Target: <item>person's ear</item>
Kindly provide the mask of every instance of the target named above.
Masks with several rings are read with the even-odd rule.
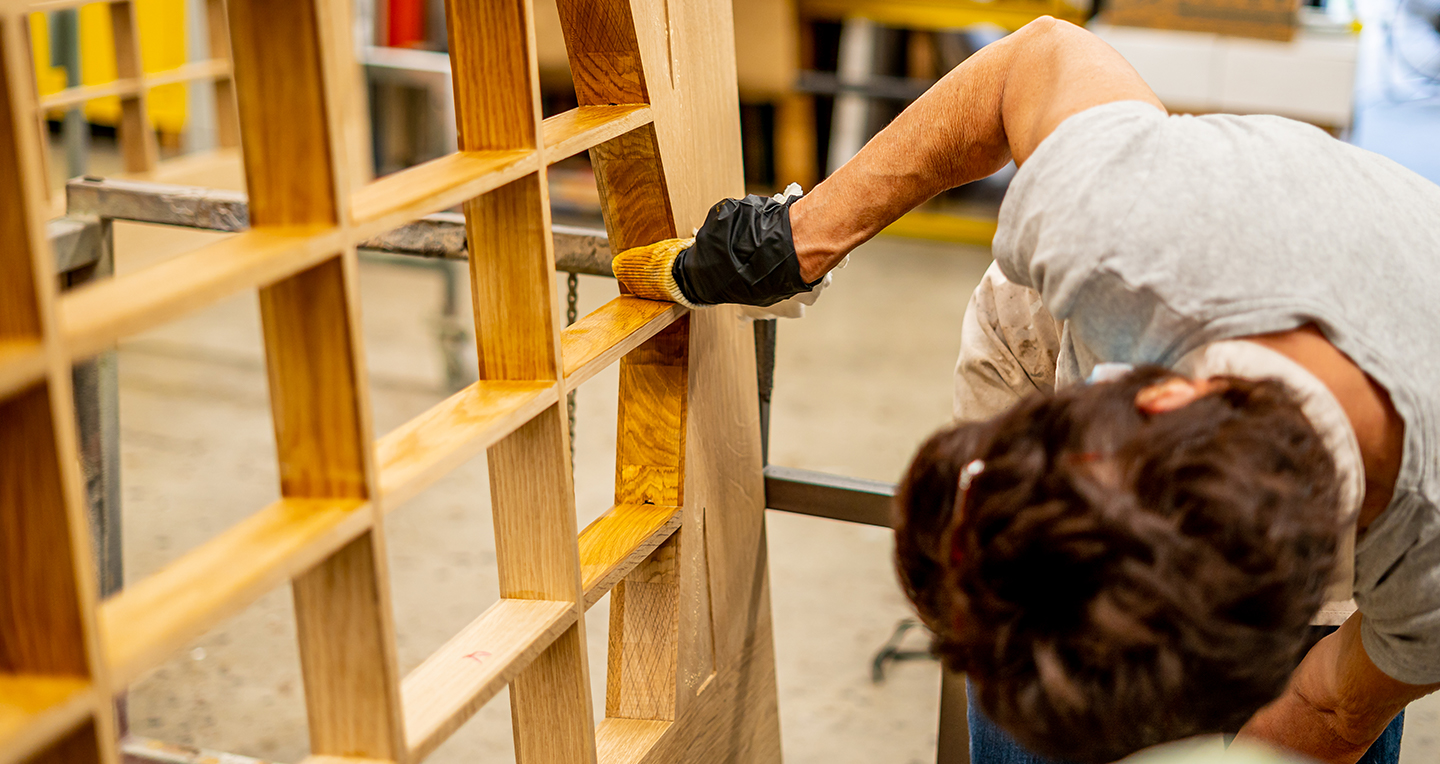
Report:
[[[1149,416],[1176,410],[1190,403],[1215,389],[1216,383],[1209,379],[1197,380],[1176,376],[1143,388],[1135,395],[1135,407]]]

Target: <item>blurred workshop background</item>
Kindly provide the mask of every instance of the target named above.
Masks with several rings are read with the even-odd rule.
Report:
[[[1271,113],[1306,121],[1440,181],[1440,0],[1115,0],[777,0],[734,0],[745,179],[752,192],[771,193],[793,181],[808,189],[844,162],[916,96],[979,48],[1045,13],[1086,25],[1120,50],[1173,112]],[[931,200],[861,249],[807,318],[778,325],[768,460],[776,464],[884,481],[894,481],[920,439],[949,419],[951,378],[965,302],[990,259],[988,248],[1009,171]],[[151,192],[129,181],[244,191],[222,0],[135,0],[129,3],[32,2],[31,37],[56,219],[67,215],[66,180]],[[246,295],[126,342],[99,364],[118,401],[118,426],[88,434],[120,459],[108,538],[119,547],[101,564],[112,585],[148,574],[278,496],[257,305]],[[909,611],[890,570],[891,541],[883,529],[771,512],[769,534],[784,751],[790,762],[928,762],[936,760],[939,668],[926,654],[922,630],[906,628]],[[126,700],[134,761],[202,761],[198,748],[284,762],[298,761],[308,749],[289,591],[269,595],[133,687]],[[463,262],[362,253],[361,288],[377,436],[474,380]],[[485,462],[476,459],[388,520],[402,669],[408,669],[497,598]],[[370,134],[355,141],[354,163],[380,176],[453,151],[456,142],[442,0],[358,0],[354,8],[355,76],[368,96]],[[582,525],[608,507],[613,473],[616,382],[581,387],[575,410],[575,470]],[[128,272],[223,234],[117,221],[114,227],[114,269]],[[576,104],[553,0],[536,0],[535,24],[545,112],[555,114]],[[593,173],[583,154],[550,169],[555,222],[603,231]],[[510,759],[508,703],[492,703],[431,760],[449,762]],[[1433,696],[1410,710],[1401,762],[1440,762],[1440,702]],[[561,285],[581,316],[617,293],[613,280],[581,275]],[[593,610],[589,635],[597,698],[603,698],[606,617]],[[71,200],[72,218],[94,213]],[[104,275],[76,272],[73,283]]]

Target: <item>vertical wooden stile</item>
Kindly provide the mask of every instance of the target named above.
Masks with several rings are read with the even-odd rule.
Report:
[[[592,764],[595,759],[573,490],[565,408],[556,404],[488,450],[501,597],[574,602],[578,619],[511,683],[511,700],[517,762]],[[556,294],[545,163],[536,172],[465,204],[480,380],[559,380],[559,309]],[[459,150],[520,149],[539,150],[540,109],[532,6],[529,0],[446,0],[447,24],[454,85]]]
[[[233,75],[215,77],[213,84],[216,109],[217,143],[222,149],[240,146],[239,119]],[[231,44],[226,6],[226,0],[206,0],[208,47],[210,59],[223,60],[231,59]]]
[[[335,68],[348,39],[336,35],[334,0],[235,0],[228,5],[252,226],[343,226],[348,195],[342,114],[335,105],[344,102],[351,79]],[[289,498],[373,499],[377,495],[371,445],[372,433],[359,327],[355,251],[351,246],[315,266],[259,291],[283,495]],[[393,624],[380,506],[372,500],[373,526],[295,581],[293,587],[312,748],[315,753],[402,761],[406,754],[401,723]]]
[[[0,399],[0,587],[0,695],[0,706],[24,707],[27,694],[40,690],[56,699],[75,693],[88,693],[88,708],[82,722],[32,759],[37,762],[115,762],[114,725],[103,664],[99,657],[95,617],[95,580],[79,475],[67,355],[56,339],[53,310],[55,282],[44,236],[44,201],[39,154],[25,17],[15,8],[0,9],[0,245],[0,347],[44,354],[45,376]],[[19,692],[13,704],[2,692]]]
[[[152,171],[158,160],[158,150],[155,132],[147,108],[148,93],[143,86],[133,93],[121,96],[120,143],[126,171],[134,173]],[[109,9],[116,61],[116,74],[119,79],[142,80],[144,75],[134,0],[120,0],[110,4]]]

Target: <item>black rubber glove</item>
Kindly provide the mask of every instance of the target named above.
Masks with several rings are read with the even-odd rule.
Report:
[[[806,283],[800,275],[800,268],[792,237],[788,209],[799,195],[780,202],[768,197],[750,195],[741,200],[727,199],[713,206],[696,236],[694,245],[676,257],[671,271],[676,283],[687,300],[696,305],[739,304],[766,307],[813,288],[822,280]]]

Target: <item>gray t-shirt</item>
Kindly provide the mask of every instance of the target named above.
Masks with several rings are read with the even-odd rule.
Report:
[[[1037,290],[1084,360],[1172,365],[1187,352],[1211,341],[1292,329],[1311,322],[1387,391],[1405,423],[1404,455],[1393,502],[1356,543],[1355,600],[1363,615],[1363,644],[1374,663],[1393,678],[1418,685],[1440,681],[1440,389],[1440,188],[1390,160],[1343,143],[1312,126],[1272,116],[1169,116],[1140,102],[1117,102],[1070,116],[1016,173],[1002,207],[993,253],[1007,279]]]

